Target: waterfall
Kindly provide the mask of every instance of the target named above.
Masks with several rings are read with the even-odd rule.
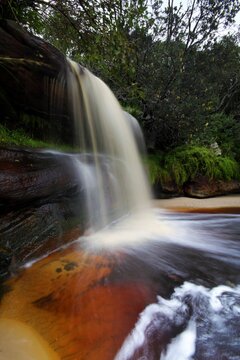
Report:
[[[150,205],[150,190],[144,169],[138,151],[136,142],[133,135],[132,127],[114,95],[104,82],[87,70],[69,59],[69,67],[67,79],[68,88],[69,104],[75,124],[75,142],[82,152],[80,170],[86,190],[86,210],[88,214],[90,228],[94,230],[100,229],[128,214],[139,214]]]

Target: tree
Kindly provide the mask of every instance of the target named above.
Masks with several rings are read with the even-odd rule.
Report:
[[[187,6],[179,5],[173,0],[168,0],[166,7],[162,1],[134,0],[33,0],[17,1],[11,0],[12,7],[16,6],[19,21],[28,28],[44,37],[67,55],[89,68],[109,84],[122,104],[138,117],[146,133],[149,147],[155,150],[163,150],[189,142],[203,128],[209,115],[214,112],[221,111],[238,115],[237,104],[239,84],[238,71],[239,65],[238,46],[231,45],[231,40],[225,40],[225,46],[218,41],[218,31],[223,28],[227,28],[233,23],[240,6],[238,0],[227,1],[217,0],[190,0]],[[231,56],[226,54],[231,49]]]

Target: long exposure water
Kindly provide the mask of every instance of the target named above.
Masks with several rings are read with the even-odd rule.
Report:
[[[0,304],[0,360],[52,359],[73,360],[213,360],[240,360],[240,213],[193,213],[165,211],[158,209],[153,210],[150,205],[150,193],[131,128],[111,92],[101,81],[74,63],[70,63],[68,82],[71,104],[79,135],[79,145],[83,151],[83,155],[74,157],[81,181],[86,188],[86,210],[88,214],[88,234],[77,239],[72,243],[44,257],[26,265],[18,274],[4,284],[5,291]]]
[[[94,200],[92,194],[92,187],[88,186],[90,177],[88,172],[85,171],[85,181],[87,210],[89,215],[90,226],[95,230],[103,227],[107,225],[116,218],[124,215],[129,212],[134,213],[140,212],[149,207],[150,199],[150,191],[140,158],[137,147],[132,134],[130,121],[128,122],[124,113],[112,92],[101,80],[93,75],[86,69],[81,67],[73,61],[69,61],[68,85],[69,95],[69,102],[73,117],[76,131],[75,142],[81,149],[83,154],[86,154],[86,159],[82,158],[82,162],[88,163],[89,153],[93,155],[94,173],[94,186],[97,190],[94,195]],[[112,180],[106,190],[106,172],[111,175]],[[114,207],[116,213],[113,217],[112,208],[108,206],[109,198]],[[107,159],[104,166],[102,158]]]

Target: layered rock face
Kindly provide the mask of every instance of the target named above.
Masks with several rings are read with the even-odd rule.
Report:
[[[85,225],[85,216],[83,206],[83,188],[81,187],[79,175],[73,156],[55,153],[15,148],[0,148],[0,264],[0,277],[15,271],[16,268],[30,260],[43,255],[67,242],[76,238],[83,232]]]

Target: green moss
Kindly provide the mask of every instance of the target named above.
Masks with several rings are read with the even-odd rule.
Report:
[[[0,144],[5,145],[12,145],[28,147],[35,148],[44,148],[53,149],[61,151],[74,151],[74,149],[69,146],[62,144],[47,143],[43,141],[33,139],[26,134],[23,130],[17,130],[11,131],[2,125],[0,123]]]
[[[177,148],[166,154],[161,156],[153,155],[148,158],[147,163],[149,168],[150,178],[152,184],[159,182],[163,183],[170,180],[175,182],[178,186],[182,186],[186,181],[191,180],[201,175],[206,176],[211,179],[220,180],[240,179],[240,166],[235,160],[229,157],[221,156],[217,156],[212,149],[198,146],[183,146]]]

